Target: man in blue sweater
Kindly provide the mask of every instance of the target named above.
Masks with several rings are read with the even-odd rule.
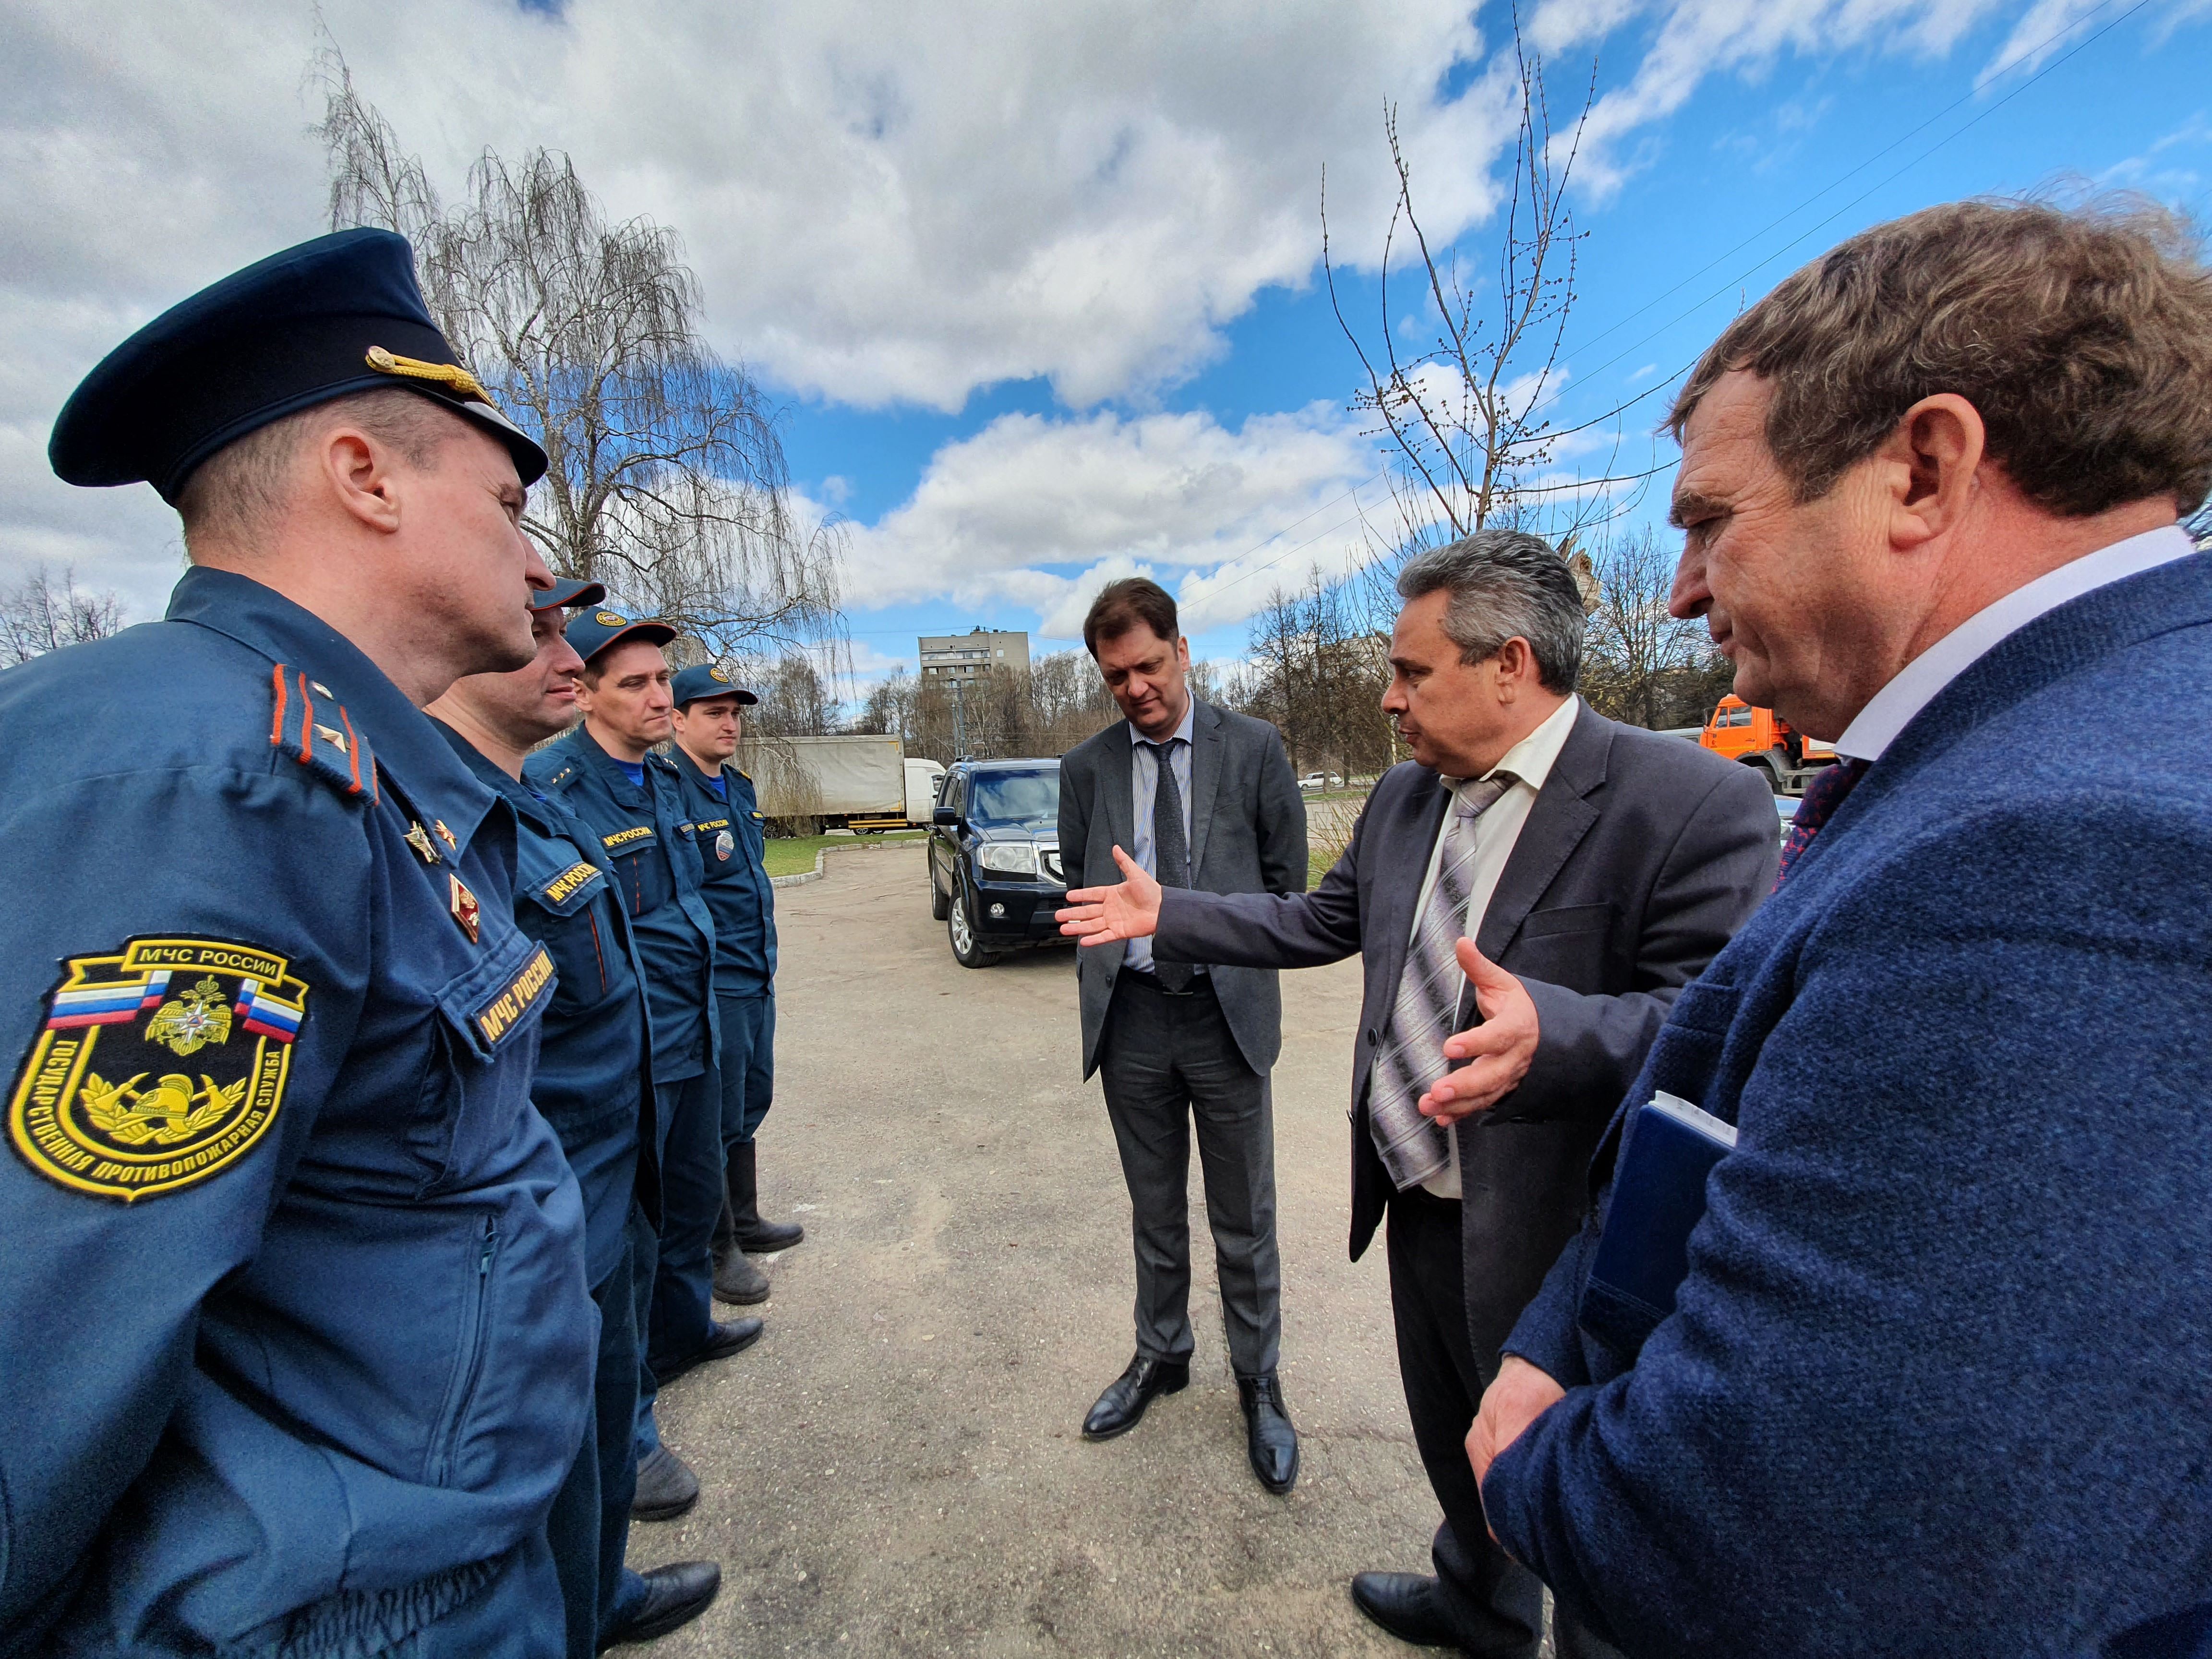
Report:
[[[1468,1443],[1494,1534],[1580,1618],[1635,1656],[2212,1654],[2212,787],[2199,737],[2212,722],[2212,567],[2176,524],[2212,486],[2212,276],[2185,228],[2154,209],[1975,204],[1938,207],[1861,234],[1790,278],[1729,327],[1691,375],[1671,416],[1684,452],[1672,506],[1686,537],[1672,608],[1706,618],[1744,696],[1844,756],[1809,788],[1774,896],[1674,1004],[1626,1103],[1668,1091],[1737,1126],[1739,1141],[1711,1176],[1674,1311],[1630,1355],[1578,1327],[1578,1300],[1607,1209],[1626,1108],[1592,1165],[1601,1206],[1516,1326]]]

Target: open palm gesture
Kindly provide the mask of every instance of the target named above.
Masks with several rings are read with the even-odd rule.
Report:
[[[1152,936],[1160,922],[1161,885],[1116,844],[1111,853],[1126,879],[1115,885],[1079,889],[1066,895],[1070,905],[1055,912],[1063,934],[1079,939],[1085,946]]]

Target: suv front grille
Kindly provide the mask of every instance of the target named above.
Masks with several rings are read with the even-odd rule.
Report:
[[[1064,884],[1065,878],[1062,869],[1059,848],[1051,847],[1040,847],[1039,851],[1041,866],[1046,879],[1055,884]]]

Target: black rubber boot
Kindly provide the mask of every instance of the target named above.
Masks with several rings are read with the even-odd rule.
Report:
[[[765,1253],[782,1250],[800,1243],[804,1237],[804,1227],[796,1224],[780,1224],[763,1221],[758,1212],[755,1141],[742,1141],[731,1144],[726,1167],[726,1193],[738,1243],[744,1252]]]
[[[726,1196],[713,1243],[713,1293],[717,1301],[740,1305],[751,1305],[766,1300],[771,1292],[768,1276],[753,1265],[738,1244],[732,1212]]]

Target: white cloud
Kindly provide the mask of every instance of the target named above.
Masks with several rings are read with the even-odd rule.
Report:
[[[2093,15],[2106,9],[2105,0],[2035,0],[1978,76],[1977,87],[1984,87],[2009,74],[2030,75],[2073,43]]]
[[[1640,18],[1662,19],[1632,77],[1600,97],[1591,112],[1577,171],[1587,185],[1599,191],[1618,187],[1627,173],[1620,143],[1629,134],[1681,109],[1709,75],[1765,73],[1785,52],[1814,56],[1864,47],[1939,57],[1986,15],[2004,9],[2008,0],[1688,0],[1670,6],[1657,0],[1543,0],[1530,17],[1528,33],[1541,52],[1551,56],[1591,50],[1607,35]]]
[[[1121,575],[1146,573],[1183,594],[1192,629],[1238,621],[1264,603],[1273,583],[1256,577],[1218,599],[1220,590],[1247,572],[1267,566],[1295,586],[1315,558],[1340,568],[1346,548],[1358,541],[1359,487],[1371,481],[1379,464],[1371,442],[1338,411],[1322,404],[1297,414],[1254,416],[1231,430],[1202,412],[1056,418],[1009,414],[937,452],[910,499],[872,526],[855,526],[848,595],[856,606],[877,607],[944,595],[970,607],[1000,602],[1038,610],[1046,637],[1076,638],[1084,607],[1102,585]]]
[[[2015,0],[1542,0],[1528,18],[1528,36],[1547,56],[1589,51],[1629,24],[1655,20],[1652,39],[1628,82],[1605,93],[1592,109],[1577,169],[1584,184],[1601,193],[1619,187],[1632,167],[1624,152],[1626,137],[1681,109],[1709,76],[1730,73],[1754,78],[1769,71],[1785,53],[1816,58],[1857,50],[1941,58],[1984,20],[2015,10]],[[2007,76],[2030,75],[2079,40],[2081,30],[2108,9],[2100,0],[2033,0],[1978,74],[1975,86],[1984,89]],[[2164,0],[2158,13],[2162,28],[2212,10],[2212,0]]]
[[[1041,376],[1077,411],[1111,400],[1138,410],[1222,350],[1222,330],[1267,286],[1309,281],[1317,252],[1316,192],[1325,163],[1338,251],[1371,259],[1391,191],[1380,115],[1395,101],[1431,236],[1446,240],[1480,219],[1496,198],[1491,169],[1510,133],[1510,79],[1492,58],[1505,16],[1457,0],[1215,0],[1200,8],[1110,0],[974,0],[953,9],[858,0],[765,0],[740,9],[690,0],[569,0],[556,17],[494,0],[12,0],[0,14],[0,580],[38,559],[69,562],[149,613],[174,571],[175,530],[146,491],[70,492],[43,466],[45,430],[71,384],[137,321],[228,270],[323,228],[319,92],[307,76],[320,16],[374,100],[450,191],[482,149],[564,148],[617,216],[647,213],[678,228],[703,284],[715,339],[787,387],[842,404],[959,406],[977,387]],[[1653,28],[1638,67],[1596,107],[1587,179],[1620,178],[1607,147],[1679,108],[1711,74],[1757,74],[1781,54],[1861,47],[1940,54],[2005,0],[1544,0],[1528,17],[1531,39],[1553,54],[1584,50],[1626,27]],[[1077,550],[1061,562],[1092,571],[1117,561],[1182,574],[1273,526],[1257,497],[1206,513],[1110,511],[1102,486],[1093,523],[1059,524],[1032,510],[1021,533]],[[941,454],[915,499],[861,541],[940,554],[947,494],[1018,434],[996,426]],[[1293,442],[1357,447],[1325,421],[1286,416],[1282,428],[1193,429],[1199,450],[1280,459],[1288,510],[1304,510],[1305,480],[1338,477],[1338,462],[1285,460]],[[1002,565],[945,562],[941,574],[1063,612],[1078,589],[1034,552]],[[1083,439],[1153,465],[1144,416],[1047,422],[1022,440],[1035,454]],[[1028,480],[1037,501],[1081,495],[1066,478]],[[993,488],[1007,526],[1024,492],[1009,478]],[[874,571],[886,589],[922,579]]]
[[[368,95],[450,191],[482,149],[565,148],[617,216],[647,213],[678,228],[703,284],[715,339],[787,387],[852,404],[912,402],[957,410],[974,389],[1010,378],[1047,377],[1073,407],[1149,397],[1219,352],[1220,331],[1266,285],[1307,281],[1318,250],[1317,197],[1324,163],[1341,247],[1356,258],[1377,248],[1389,184],[1380,117],[1395,101],[1437,234],[1455,234],[1490,205],[1489,167],[1510,127],[1498,80],[1478,74],[1443,97],[1446,74],[1485,50],[1463,0],[1231,0],[1200,8],[982,0],[952,12],[863,0],[773,0],[741,9],[663,0],[573,0],[554,18],[495,0],[183,1],[160,8],[111,0],[14,0],[0,18],[0,576],[41,556],[71,556],[148,611],[173,574],[173,530],[142,489],[86,497],[52,481],[41,459],[45,429],[73,382],[138,321],[229,270],[324,228],[319,92],[309,73],[320,15]]]

